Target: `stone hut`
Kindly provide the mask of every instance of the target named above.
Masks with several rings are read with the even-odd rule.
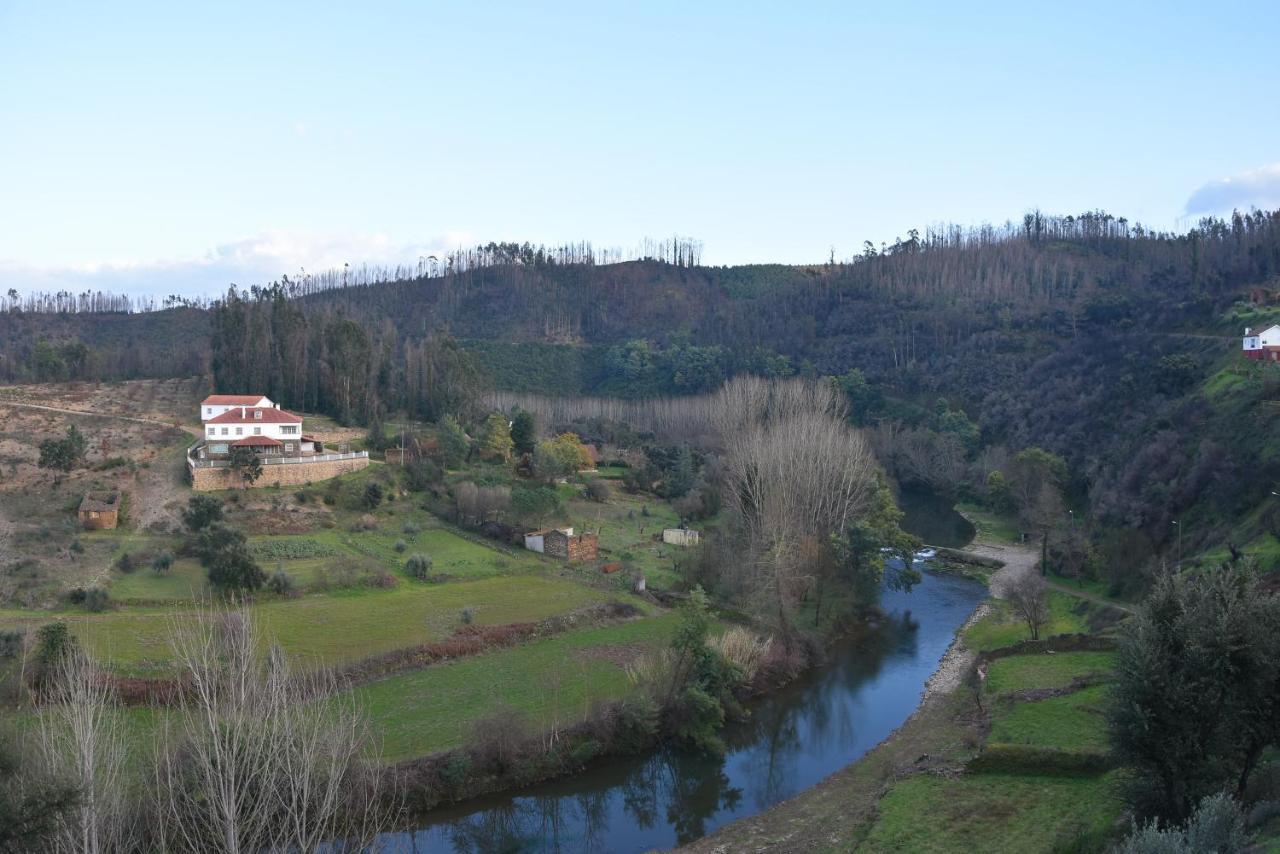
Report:
[[[82,526],[87,530],[115,529],[118,524],[118,517],[121,501],[121,493],[113,492],[92,492],[86,493],[78,509],[78,517]]]
[[[590,561],[598,558],[598,536],[592,533],[583,533],[576,536],[563,530],[555,529],[544,533],[544,553],[571,562]]]

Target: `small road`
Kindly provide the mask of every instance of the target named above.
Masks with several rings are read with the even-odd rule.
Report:
[[[90,411],[56,407],[46,405],[18,402],[0,398],[0,405],[51,412],[60,414],[92,417],[109,418],[143,424],[170,428],[177,427],[197,437],[203,436],[200,429],[182,424],[134,416],[130,416],[106,412]]]

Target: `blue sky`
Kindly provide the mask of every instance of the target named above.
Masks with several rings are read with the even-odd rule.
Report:
[[[704,241],[706,263],[819,261],[936,222],[1001,222],[1034,207],[1065,213],[1100,207],[1161,228],[1185,227],[1201,215],[1241,206],[1280,207],[1280,3],[1053,4],[680,3],[69,3],[0,1],[0,288],[103,287],[118,291],[198,294],[333,265],[404,261],[481,240],[591,241],[627,249],[646,236],[691,235]]]

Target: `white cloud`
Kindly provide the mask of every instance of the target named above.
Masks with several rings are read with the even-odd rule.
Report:
[[[1222,213],[1236,209],[1247,210],[1254,207],[1265,209],[1280,208],[1280,163],[1275,163],[1228,177],[1206,183],[1196,190],[1187,201],[1186,211],[1188,215]]]
[[[287,274],[290,278],[341,269],[345,262],[353,268],[401,265],[415,270],[420,260],[433,255],[441,259],[448,252],[475,243],[471,234],[452,232],[419,241],[400,241],[384,233],[362,234],[324,234],[290,231],[269,231],[217,245],[200,257],[168,260],[113,260],[55,267],[40,267],[13,261],[0,261],[0,291],[15,288],[22,292],[68,290],[74,292],[101,290],[141,297],[162,297],[174,294],[191,297],[219,295],[233,282],[242,287],[274,281]]]

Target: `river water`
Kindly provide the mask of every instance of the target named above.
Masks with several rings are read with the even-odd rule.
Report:
[[[928,571],[911,593],[884,590],[881,603],[889,619],[865,637],[832,645],[827,663],[785,688],[752,704],[750,720],[726,728],[727,755],[713,758],[666,750],[648,756],[608,761],[569,778],[436,811],[421,818],[416,829],[386,835],[382,841],[395,852],[640,852],[688,843],[732,821],[761,812],[858,759],[897,728],[917,708],[924,686],[961,625],[987,593],[978,582]]]

